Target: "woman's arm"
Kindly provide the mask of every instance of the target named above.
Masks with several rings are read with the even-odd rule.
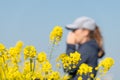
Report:
[[[70,53],[72,53],[76,51],[76,47],[75,44],[67,44],[66,53],[66,54],[70,55]]]
[[[75,38],[75,34],[73,32],[69,32],[68,36],[67,37],[66,44],[67,42],[66,48],[67,46],[66,51],[66,52],[68,55],[76,50],[76,45],[75,47],[76,43]]]

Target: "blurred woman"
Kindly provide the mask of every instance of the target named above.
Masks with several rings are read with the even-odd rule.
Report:
[[[93,19],[88,17],[81,17],[77,19],[76,19],[73,24],[66,25],[66,28],[72,32],[69,32],[68,36],[67,37],[67,47],[66,52],[69,56],[71,52],[73,52],[78,51],[81,55],[81,62],[80,60],[76,68],[74,69],[70,69],[72,70],[68,71],[69,75],[73,75],[72,76],[71,80],[78,80],[78,75],[76,75],[76,73],[79,67],[82,63],[85,63],[92,67],[93,67],[93,71],[92,72],[94,75],[95,76],[97,72],[95,69],[96,66],[97,68],[98,63],[98,59],[102,57],[104,54],[103,45],[103,41],[102,36],[100,32],[99,27],[98,27]],[[87,80],[88,76],[86,75],[82,75],[83,80]]]

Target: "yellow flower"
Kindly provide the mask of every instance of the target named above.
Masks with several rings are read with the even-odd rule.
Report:
[[[62,64],[63,68],[67,71],[72,70],[70,69],[76,68],[76,66],[81,59],[81,55],[77,51],[73,53],[70,53],[70,55],[68,55],[64,53],[59,56],[56,60],[57,62],[56,66],[57,71],[53,71],[52,69],[52,65],[47,58],[47,54],[45,52],[41,52],[36,56],[37,51],[36,50],[34,46],[26,46],[24,49],[24,56],[26,59],[29,58],[28,60],[25,60],[24,64],[20,63],[19,65],[18,62],[20,62],[21,57],[20,59],[21,54],[20,54],[23,49],[22,50],[23,43],[22,41],[18,41],[14,47],[10,47],[9,51],[4,45],[0,43],[0,80],[38,80],[36,79],[45,80],[68,80],[73,76],[71,76],[68,74],[62,75],[64,74],[60,74],[60,72],[58,72],[61,66],[60,64]],[[76,75],[79,75],[78,80],[82,80],[82,74],[87,75],[90,77],[86,80],[94,79],[94,74],[91,73],[93,68],[90,66],[84,63],[80,65]],[[100,69],[100,72],[105,74],[111,67],[114,63],[114,60],[112,58],[108,57],[101,61],[100,63],[95,69],[99,71]],[[58,42],[57,43],[59,42],[62,36],[61,35],[62,27],[61,29],[58,25],[53,31],[51,38],[53,41],[54,43],[54,40]],[[97,77],[96,75],[95,80],[100,80],[99,76]],[[22,59],[21,61],[23,61]],[[54,63],[53,65],[55,65]],[[53,37],[54,36],[56,37]]]
[[[41,63],[47,60],[46,53],[44,52],[40,52],[38,55],[37,59],[39,63]]]
[[[5,61],[9,60],[10,57],[8,56],[10,55],[4,54],[1,56],[0,57],[0,63],[7,62]]]
[[[113,59],[109,57],[108,57],[104,59],[99,63],[98,68],[102,67],[103,68],[99,71],[106,73],[108,70],[109,72],[109,70],[114,64],[114,59]]]
[[[90,74],[90,77],[93,78],[94,78],[94,74]]]
[[[30,70],[30,63],[29,62],[25,62],[24,65],[24,73],[28,73]]]
[[[9,52],[10,55],[14,57],[20,54],[20,49],[16,47],[11,47],[8,52]]]
[[[71,64],[71,60],[69,56],[67,56],[63,58],[62,62],[64,69],[68,69],[66,68],[70,67]],[[72,68],[68,68],[70,69]]]
[[[13,57],[14,57],[20,54],[23,44],[23,42],[21,41],[19,41],[17,42],[15,47],[11,47],[9,50],[10,55]]]
[[[42,64],[42,71],[46,73],[48,73],[50,70],[51,72],[52,66],[47,60],[46,62]]]
[[[17,65],[13,67],[9,67],[8,70],[7,74],[7,78],[11,80],[12,79],[20,79],[18,80],[22,79],[21,76],[21,74],[19,70],[18,71],[18,66]]]
[[[48,77],[48,80],[59,80],[60,79],[60,75],[59,72],[56,72],[52,71]]]
[[[61,54],[56,58],[56,62],[59,62],[60,60],[64,60],[64,58],[68,55],[64,53],[63,53]]]
[[[22,48],[23,44],[22,41],[19,41],[17,42],[15,47],[10,47],[9,51],[8,49],[8,53],[9,53],[11,58],[10,59],[13,64],[15,64],[19,62],[20,62],[20,55]]]
[[[61,39],[63,34],[63,30],[61,26],[55,26],[51,33],[50,34],[50,41],[54,44],[58,44],[58,43]]]
[[[62,79],[63,80],[68,80],[72,77],[70,75],[66,74],[65,74]]]
[[[83,74],[87,75],[87,74],[92,72],[92,67],[84,63],[83,63],[79,66],[79,70],[77,72],[78,74],[83,75]]]
[[[0,53],[4,52],[2,51],[5,50],[5,46],[1,43],[0,44]]]
[[[82,80],[82,77],[80,76],[79,75],[78,80]]]
[[[69,70],[73,68],[76,68],[76,66],[81,59],[81,57],[80,52],[79,54],[76,50],[74,53],[70,53],[70,56],[66,55],[67,54],[62,54],[59,56],[58,61],[60,57],[61,61],[62,59],[62,62],[64,69],[68,69],[66,70],[70,69]]]
[[[21,48],[22,48],[23,44],[23,42],[22,41],[18,41],[16,44],[16,47]]]
[[[34,46],[26,46],[24,49],[24,57],[25,59],[30,58],[34,58],[36,55],[36,50]]]
[[[41,72],[37,72],[33,74],[33,80],[43,80],[43,78],[42,74],[39,73]]]
[[[81,60],[80,57],[81,56],[80,53],[79,54],[76,50],[74,53],[70,53],[70,59],[71,57],[72,64],[78,64],[79,60]]]
[[[102,80],[100,78],[96,78],[95,80]]]
[[[6,49],[5,48],[5,47],[1,42],[0,44],[0,50]]]
[[[25,76],[25,79],[30,80],[32,78],[31,74],[32,76],[32,72],[28,72]]]

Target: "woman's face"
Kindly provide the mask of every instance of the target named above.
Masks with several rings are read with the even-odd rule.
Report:
[[[77,43],[81,43],[84,39],[85,38],[86,38],[89,32],[87,31],[89,30],[83,29],[78,29],[74,31],[76,37],[76,41]]]

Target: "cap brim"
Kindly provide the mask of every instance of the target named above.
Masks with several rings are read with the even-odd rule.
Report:
[[[64,27],[68,30],[75,30],[79,28],[75,25],[73,24],[69,24]]]

